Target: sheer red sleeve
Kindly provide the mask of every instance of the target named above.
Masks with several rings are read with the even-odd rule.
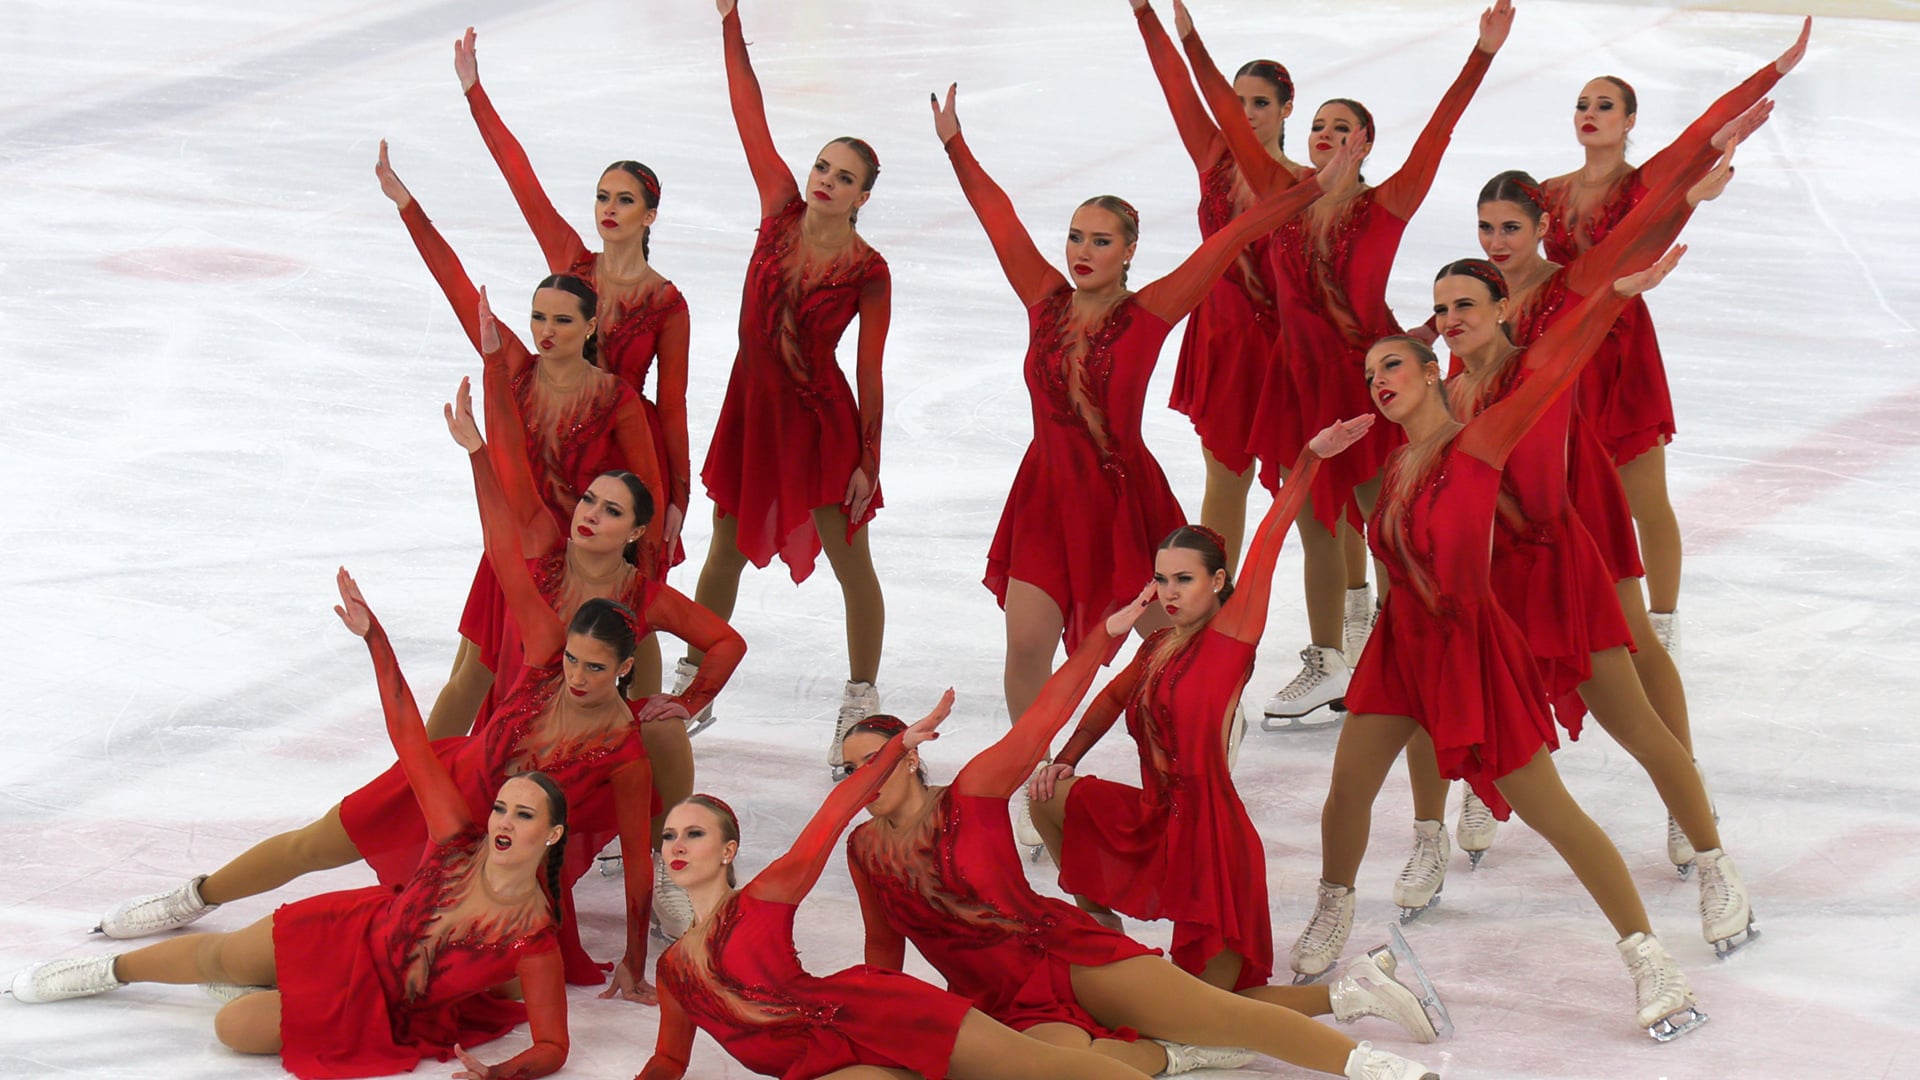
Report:
[[[486,450],[496,483],[495,489],[504,502],[504,511],[494,512],[503,538],[514,534],[508,524],[516,526],[522,558],[533,558],[560,550],[564,545],[563,523],[558,521],[539,493],[527,447],[523,420],[508,385],[505,363],[488,359],[483,379]]]
[[[760,872],[742,891],[769,902],[796,906],[814,886],[840,836],[859,809],[871,802],[905,755],[904,736],[896,735],[865,765],[837,784],[788,851]]]
[[[1308,501],[1311,483],[1322,461],[1310,448],[1303,448],[1280,492],[1258,526],[1241,567],[1232,595],[1213,619],[1213,629],[1249,644],[1257,644],[1263,634],[1268,611],[1273,576],[1285,536]]]
[[[636,979],[643,977],[649,948],[648,941],[654,880],[651,819],[653,777],[650,761],[643,755],[614,771],[610,779],[613,789],[618,833],[621,841],[624,889],[627,912],[625,953],[622,962]],[[630,737],[640,739],[637,729]]]
[[[962,134],[956,134],[945,147],[963,191],[988,235],[1006,277],[1024,307],[1031,307],[1065,282],[1064,276],[1050,266],[1018,219],[1011,201],[1002,188],[992,180],[972,154]]]
[[[565,627],[536,587],[518,545],[518,526],[507,509],[485,447],[469,455],[488,557],[512,615],[522,631],[526,662],[532,667],[550,663],[559,657],[565,645]]]
[[[1711,168],[1711,162],[1702,162],[1695,171],[1672,170],[1602,240],[1564,267],[1569,292],[1582,297],[1610,289],[1612,283],[1620,277],[1646,267],[1672,244],[1692,215],[1685,193]]]
[[[649,419],[635,394],[622,383],[619,398],[612,415],[614,441],[621,458],[646,488],[658,515],[667,505],[667,490],[663,482],[661,469]],[[651,542],[657,540],[661,531],[656,524],[647,539]]]
[[[903,971],[906,939],[888,920],[867,876],[853,852],[850,839],[847,863],[859,900],[865,931],[864,961],[867,965],[893,971]]]
[[[1291,186],[1297,181],[1281,164],[1270,155],[1254,134],[1238,96],[1212,59],[1196,31],[1182,41],[1200,91],[1218,124],[1225,149],[1229,151],[1251,191],[1261,195],[1269,194],[1279,186]]]
[[[669,460],[665,465],[668,470],[671,505],[686,511],[690,497],[690,464],[687,413],[687,400],[690,318],[686,307],[677,307],[662,323],[657,341],[656,407],[663,427]]]
[[[859,465],[871,483],[878,484],[883,413],[882,359],[891,316],[891,289],[890,274],[882,264],[862,285],[858,308],[860,324],[856,357],[856,382],[862,451]]]
[[[478,81],[466,93],[471,112],[482,137],[507,182],[515,200],[541,248],[550,272],[563,273],[577,265],[589,252],[579,235],[558,212],[543,189],[523,148],[507,128]]]
[[[678,699],[691,717],[710,704],[727,682],[748,649],[744,640],[725,620],[671,587],[662,585],[649,600],[644,616],[648,626],[666,631],[704,654],[694,681]]]
[[[1136,20],[1154,72],[1165,97],[1177,130],[1188,154],[1200,172],[1208,171],[1226,150],[1226,145],[1194,86],[1179,53],[1149,4],[1135,10]]]
[[[495,1080],[531,1080],[554,1073],[566,1063],[570,1047],[563,963],[556,948],[521,956],[516,964],[516,973],[520,981],[527,1011],[532,1046],[493,1068]]]
[[[375,617],[365,640],[374,666],[388,734],[413,794],[426,820],[430,837],[437,843],[448,843],[474,824],[465,800],[440,758],[434,753],[423,720],[382,625]]]
[[[1405,165],[1375,189],[1375,202],[1383,209],[1404,221],[1410,219],[1423,201],[1433,182],[1456,125],[1489,70],[1493,57],[1476,46],[1462,71],[1445,93],[1438,107],[1418,137]]]
[[[481,351],[478,312],[479,293],[456,255],[422,210],[418,199],[412,199],[399,212],[409,234],[435,280],[439,284],[455,315],[476,351]]]
[[[1055,735],[1060,731],[1086,694],[1104,659],[1113,651],[1116,639],[1107,635],[1103,630],[1085,635],[1073,655],[1050,676],[1033,704],[1026,709],[1008,732],[963,767],[953,782],[953,789],[964,795],[1009,798],[1028,778],[1048,750]]]
[[[689,1063],[695,1028],[683,1010],[663,985],[657,988],[660,1019],[654,1054],[634,1080],[682,1080]]]
[[[732,110],[761,202],[761,218],[770,217],[799,197],[798,185],[775,148],[766,117],[763,96],[752,65],[736,8],[725,16],[722,23],[726,66]]]
[[[1136,297],[1139,305],[1171,325],[1188,314],[1202,299],[1250,241],[1271,232],[1325,194],[1318,182],[1296,184],[1267,195],[1206,240],[1174,271],[1142,288]]]
[[[1115,676],[1088,707],[1075,731],[1062,749],[1054,758],[1054,763],[1076,766],[1084,756],[1106,733],[1122,713],[1128,700],[1143,674],[1146,650],[1142,648],[1119,674]]]
[[[1756,104],[1778,83],[1782,76],[1773,62],[1769,63],[1718,99],[1671,143],[1643,164],[1639,170],[1640,181],[1649,188],[1665,183],[1673,183],[1675,173],[1704,173],[1718,156],[1711,144],[1712,137],[1725,125]]]

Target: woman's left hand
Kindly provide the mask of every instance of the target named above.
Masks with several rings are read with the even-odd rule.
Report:
[[[669,504],[664,514],[664,521],[662,539],[664,550],[670,552],[680,535],[684,522],[684,511],[676,505]]]
[[[494,1080],[495,1068],[479,1060],[457,1043],[452,1050],[462,1066],[452,1074],[452,1080]]]
[[[938,737],[936,729],[949,714],[955,697],[954,690],[948,688],[930,713],[907,729],[903,736],[904,749],[912,750],[923,743]]]
[[[874,495],[875,485],[864,469],[857,467],[850,476],[844,501],[848,508],[849,520],[857,523],[865,516]]]
[[[464,376],[456,392],[455,401],[443,405],[443,414],[449,431],[455,441],[470,454],[482,450],[485,444],[475,419],[472,401],[470,378]]]
[[[342,603],[333,607],[336,613],[351,632],[362,638],[368,637],[372,623],[372,614],[357,584],[342,566],[337,572],[337,585]]]
[[[1157,585],[1150,579],[1139,595],[1108,616],[1105,625],[1106,632],[1111,637],[1120,637],[1130,630],[1154,599],[1157,593]]]
[[[1314,435],[1309,443],[1309,448],[1317,457],[1328,458],[1340,453],[1361,439],[1373,425],[1378,414],[1367,412],[1351,419],[1335,422]]]
[[[618,998],[626,1001],[649,1005],[658,1005],[658,998],[654,987],[645,980],[632,974],[627,962],[623,960],[614,969],[609,986],[596,996],[603,1000]]]
[[[642,724],[672,719],[684,721],[690,717],[690,712],[680,697],[670,694],[662,693],[650,696],[636,712],[636,720]]]
[[[1614,286],[1617,293],[1624,297],[1632,297],[1656,287],[1675,267],[1687,249],[1686,245],[1675,245],[1657,262],[1645,270],[1616,279]]]
[[[1480,21],[1479,50],[1495,55],[1508,37],[1514,17],[1514,8],[1511,0],[1496,0],[1494,6],[1483,12]]]

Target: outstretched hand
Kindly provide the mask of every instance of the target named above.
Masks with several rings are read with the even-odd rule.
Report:
[[[716,0],[716,8],[721,17],[724,18],[735,10],[736,6],[736,0]]]
[[[1686,245],[1674,245],[1659,261],[1642,271],[1616,279],[1614,286],[1617,293],[1624,297],[1636,296],[1659,285],[1678,263],[1687,250]]]
[[[1812,21],[1809,15],[1805,20],[1800,34],[1793,46],[1780,56],[1775,65],[1777,71],[1782,75],[1789,74],[1805,56],[1809,41]]]
[[[1140,10],[1147,7],[1149,0],[1129,0],[1131,8],[1136,11]]]
[[[333,609],[349,630],[359,637],[364,638],[371,632],[372,614],[357,584],[342,566],[337,573],[337,585],[342,602]]]
[[[1182,0],[1174,0],[1175,26],[1177,36],[1183,40],[1192,35],[1194,31],[1194,25],[1189,11]]]
[[[1324,459],[1337,455],[1357,442],[1371,429],[1377,417],[1376,413],[1369,411],[1351,419],[1336,421],[1325,428],[1311,438],[1307,447],[1318,457]]]
[[[1722,194],[1735,173],[1732,161],[1738,140],[1728,144],[1711,170],[1687,192],[1686,196],[1689,206],[1697,207],[1700,203],[1713,200]]]
[[[408,190],[391,167],[388,154],[388,144],[383,138],[379,144],[378,157],[375,170],[382,192],[393,201],[398,208],[403,209],[413,201]]]
[[[1774,101],[1770,98],[1761,100],[1718,130],[1709,142],[1715,150],[1727,150],[1732,143],[1743,142],[1768,121],[1774,108]]]
[[[1154,599],[1157,593],[1157,585],[1150,579],[1139,595],[1132,601],[1125,604],[1106,618],[1105,629],[1109,637],[1119,637],[1127,633],[1134,625]]]
[[[443,405],[443,413],[449,431],[455,442],[470,454],[484,450],[484,440],[477,424],[473,410],[470,377],[463,377],[457,389],[454,401]]]
[[[491,310],[486,288],[482,285],[478,291],[478,313],[477,317],[481,349],[484,355],[490,356],[501,348],[501,339],[497,322]]]
[[[932,109],[936,134],[943,146],[960,132],[960,125],[955,107],[956,103],[957,83],[950,84],[947,92],[944,111],[937,95],[930,93],[930,104]]]
[[[950,688],[945,691],[930,713],[909,727],[903,735],[903,745],[906,750],[911,751],[923,743],[938,737],[937,728],[949,715],[955,696],[954,691]]]
[[[454,66],[463,93],[471,90],[478,82],[476,43],[476,32],[473,26],[468,26],[463,37],[454,43]]]
[[[1480,18],[1478,49],[1491,54],[1496,54],[1507,39],[1515,14],[1512,0],[1496,0],[1494,6],[1486,10]]]
[[[462,1066],[452,1074],[452,1080],[494,1080],[495,1068],[481,1061],[457,1043],[452,1050]]]
[[[649,1005],[658,1005],[658,999],[656,989],[643,978],[633,974],[624,959],[614,969],[608,986],[596,996],[602,1000],[618,998],[622,1000]]]

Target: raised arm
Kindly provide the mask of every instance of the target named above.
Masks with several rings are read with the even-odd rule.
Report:
[[[1011,200],[975,159],[962,136],[955,109],[958,84],[950,86],[944,111],[936,97],[932,101],[935,125],[965,195],[987,233],[1005,276],[1024,306],[1029,308],[1066,282],[1064,276],[1047,262],[1017,217]]]
[[[470,453],[485,452],[492,466],[494,481],[485,490],[475,489],[486,538],[508,545],[498,551],[488,550],[489,560],[496,562],[510,558],[523,560],[542,557],[564,548],[564,540],[549,510],[532,492],[530,475],[511,480],[504,479],[503,460],[506,467],[530,473],[522,454],[501,452],[484,442],[473,416],[470,378],[462,378],[453,401],[442,408],[451,436]],[[494,415],[496,394],[488,393],[489,426],[497,430],[509,426]],[[512,483],[524,489],[517,499],[506,487]]]
[[[611,416],[615,446],[625,467],[639,478],[647,490],[655,508],[655,515],[645,546],[658,550],[663,561],[669,555],[661,542],[662,532],[660,525],[669,504],[667,497],[668,489],[664,480],[650,421],[636,394],[622,381],[617,388],[619,398]]]
[[[1429,191],[1454,129],[1477,90],[1510,29],[1513,17],[1512,0],[1499,0],[1481,16],[1479,38],[1464,68],[1443,96],[1431,119],[1418,137],[1404,166],[1376,188],[1375,201],[1383,209],[1404,221],[1410,219]]]
[[[524,997],[532,1045],[513,1057],[490,1068],[462,1048],[456,1046],[456,1053],[465,1069],[454,1074],[455,1080],[464,1076],[489,1080],[533,1080],[559,1070],[566,1062],[570,1048],[563,962],[556,947],[522,955],[516,960],[515,969]]]
[[[1631,296],[1652,287],[1670,271],[1686,249],[1678,245],[1651,267],[1584,298],[1571,314],[1553,326],[1527,349],[1524,362],[1530,374],[1513,392],[1475,416],[1457,437],[1460,450],[1496,468],[1503,468],[1512,449],[1560,395],[1568,389],[1612,327]]]
[[[455,69],[477,127],[542,250],[551,273],[568,272],[590,253],[578,234],[559,213],[543,189],[524,150],[505,125],[478,79],[475,29],[468,27],[463,38],[455,42]]]
[[[413,794],[426,820],[430,837],[437,843],[449,843],[473,825],[467,803],[442,762],[434,752],[422,718],[387,637],[351,576],[342,567],[336,577],[342,602],[333,609],[350,631],[365,640],[374,666],[388,734]]]
[[[635,1080],[682,1080],[689,1064],[695,1029],[682,1008],[663,986],[658,992],[660,1016],[655,1051]]]
[[[1292,185],[1269,193],[1209,238],[1172,272],[1142,288],[1137,295],[1138,305],[1170,324],[1187,315],[1202,299],[1248,243],[1278,228],[1356,171],[1361,146],[1350,141],[1338,150],[1334,159],[1309,182]]]
[[[1645,162],[1640,169],[1641,182],[1651,188],[1657,184],[1673,182],[1671,174],[1689,172],[1705,168],[1715,155],[1724,150],[1729,139],[1721,135],[1722,129],[1753,108],[1803,57],[1810,37],[1811,17],[1804,21],[1798,40],[1780,58],[1755,72],[1740,84],[1718,99],[1671,143]],[[1737,136],[1744,139],[1746,131]]]
[[[1733,176],[1732,161],[1738,142],[1729,143],[1717,161],[1702,175],[1675,170],[1662,177],[1660,186],[1652,189],[1601,242],[1574,259],[1565,269],[1568,291],[1582,297],[1607,288],[1617,279],[1648,264],[1675,241],[1697,205],[1718,196]]]
[[[738,12],[729,5],[722,21],[726,69],[732,110],[761,203],[761,218],[773,216],[799,197],[799,188],[791,172],[778,155],[767,122],[762,92],[752,67]]]
[[[1007,799],[1022,786],[1048,751],[1053,739],[1073,714],[1085,696],[1102,663],[1114,652],[1117,641],[1128,633],[1139,616],[1154,599],[1155,589],[1151,581],[1140,595],[1107,619],[1104,634],[1086,634],[1069,660],[1051,675],[1035,700],[999,740],[973,757],[952,782],[958,794]]]
[[[849,837],[847,864],[859,901],[865,932],[864,961],[867,965],[893,971],[904,970],[906,938],[890,922],[853,847],[854,837]]]
[[[1257,644],[1263,634],[1267,616],[1273,575],[1285,536],[1308,501],[1312,481],[1321,461],[1343,451],[1364,436],[1377,417],[1370,411],[1347,421],[1338,421],[1316,434],[1301,452],[1279,494],[1256,529],[1231,595],[1213,619],[1213,629],[1246,643]]]
[[[1198,170],[1203,174],[1211,169],[1226,151],[1226,144],[1195,88],[1184,63],[1154,11],[1146,0],[1135,0],[1134,14],[1154,72],[1161,87],[1184,147]]]
[[[949,689],[931,714],[892,739],[868,763],[837,784],[786,854],[775,860],[746,885],[743,891],[761,900],[796,906],[816,883],[836,842],[856,813],[874,799],[895,768],[902,762],[907,750],[936,735],[935,729],[950,709],[954,694]]]
[[[1182,38],[1182,44],[1200,91],[1218,126],[1223,148],[1230,152],[1238,169],[1251,190],[1257,194],[1269,194],[1277,185],[1292,186],[1295,178],[1270,155],[1255,135],[1237,93],[1210,56],[1197,32],[1186,32]]]
[[[649,600],[643,616],[649,627],[667,632],[703,654],[698,672],[685,693],[678,696],[662,695],[661,700],[678,705],[688,717],[694,715],[711,703],[728,681],[747,650],[745,641],[724,619],[669,586],[661,585]],[[638,716],[645,723],[664,716],[653,716],[654,704],[651,700]]]

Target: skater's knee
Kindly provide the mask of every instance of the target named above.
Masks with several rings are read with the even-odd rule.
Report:
[[[336,806],[320,819],[301,829],[286,835],[288,853],[302,873],[344,866],[358,860],[360,855],[347,834]]]
[[[282,1047],[280,1031],[281,1011],[280,994],[276,991],[262,991],[243,996],[227,1004],[216,1014],[214,1022],[216,1036],[222,1044],[239,1053],[264,1055],[278,1053]]]

